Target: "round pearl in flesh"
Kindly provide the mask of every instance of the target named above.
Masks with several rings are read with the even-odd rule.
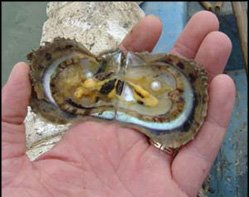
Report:
[[[89,72],[89,71],[85,73],[86,77],[87,78],[91,78],[93,76],[92,72]]]
[[[159,91],[161,88],[161,83],[158,81],[153,81],[151,84],[151,89],[154,91]]]

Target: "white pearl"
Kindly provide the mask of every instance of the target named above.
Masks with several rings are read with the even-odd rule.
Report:
[[[92,72],[88,72],[84,74],[86,75],[86,78],[91,78],[93,76]]]
[[[151,89],[155,91],[157,91],[161,89],[161,83],[158,81],[153,81],[151,84]]]

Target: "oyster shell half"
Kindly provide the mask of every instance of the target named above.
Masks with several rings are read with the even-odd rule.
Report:
[[[33,110],[52,122],[59,123],[66,123],[75,121],[83,117],[89,116],[109,120],[117,120],[127,126],[134,128],[148,136],[155,146],[161,149],[166,150],[176,149],[190,141],[195,135],[202,124],[207,113],[208,95],[208,78],[204,69],[198,66],[194,61],[185,59],[169,54],[134,53],[130,52],[124,54],[119,50],[101,55],[97,57],[92,54],[82,45],[73,40],[61,38],[56,38],[52,43],[48,43],[27,55],[30,61],[31,70],[30,74],[33,87],[31,103]]]

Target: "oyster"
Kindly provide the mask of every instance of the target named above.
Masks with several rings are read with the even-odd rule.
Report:
[[[178,148],[193,139],[202,124],[207,113],[208,93],[208,79],[205,70],[197,65],[194,61],[185,59],[169,54],[151,54],[146,52],[140,53],[129,52],[125,54],[118,50],[116,51],[105,53],[97,57],[89,52],[84,46],[74,40],[61,38],[57,38],[51,43],[47,43],[39,49],[28,54],[31,70],[30,74],[33,89],[32,93],[31,106],[33,110],[52,122],[59,123],[65,123],[72,122],[85,117],[94,117],[99,119],[116,120],[126,126],[131,127],[143,133],[160,149],[169,151]]]

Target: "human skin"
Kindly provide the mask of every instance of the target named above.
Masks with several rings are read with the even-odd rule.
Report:
[[[225,34],[218,31],[219,25],[218,19],[211,12],[204,11],[194,14],[188,23],[170,53],[194,59],[207,70],[209,78],[209,97],[208,114],[204,123],[195,139],[180,149],[179,153],[174,157],[150,145],[146,137],[142,134],[131,129],[120,127],[117,123],[99,122],[88,121],[78,124],[69,129],[59,143],[50,150],[31,163],[25,153],[26,149],[25,142],[25,127],[23,122],[26,115],[31,93],[31,87],[28,74],[29,68],[27,64],[22,62],[15,65],[6,84],[2,90],[2,191],[4,197],[54,196],[67,197],[81,196],[88,197],[109,197],[113,196],[128,197],[176,197],[188,197],[196,196],[216,157],[225,134],[235,100],[235,87],[233,81],[228,75],[222,74],[232,48],[231,41]],[[126,37],[120,46],[123,51],[151,51],[158,40],[162,30],[162,25],[159,19],[153,16],[145,16]]]

